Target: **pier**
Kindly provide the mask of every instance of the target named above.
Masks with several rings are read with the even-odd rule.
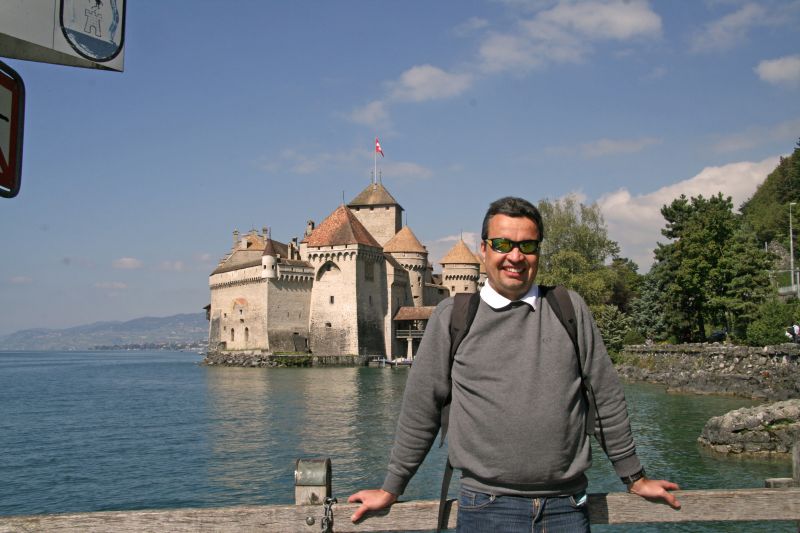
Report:
[[[295,505],[234,506],[217,508],[119,511],[0,517],[0,533],[24,531],[101,532],[200,532],[254,531],[304,533],[324,531],[323,519],[333,526],[326,531],[347,532],[412,531],[430,531],[436,528],[438,500],[400,501],[384,511],[370,513],[356,525],[349,518],[360,504],[344,504],[347,495],[337,495],[342,502],[330,503],[331,460],[297,461],[295,470]],[[765,488],[752,488],[717,490],[686,490],[673,492],[683,505],[679,511],[665,505],[652,503],[636,495],[625,493],[594,493],[587,495],[591,524],[677,523],[721,521],[800,521],[800,446],[796,445],[793,450],[792,477],[765,480]],[[448,528],[455,528],[458,502],[450,499],[447,506]]]

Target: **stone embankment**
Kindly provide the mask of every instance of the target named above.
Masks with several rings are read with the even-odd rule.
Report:
[[[615,359],[618,372],[624,379],[665,384],[669,391],[702,394],[716,394],[737,396],[761,400],[777,401],[800,397],[800,345],[787,344],[757,348],[714,343],[716,344],[646,345],[627,346]]]
[[[368,356],[348,355],[324,355],[302,354],[267,354],[259,352],[241,352],[231,353],[209,352],[201,364],[209,366],[263,367],[293,367],[346,366],[363,366],[367,364]]]
[[[726,454],[740,454],[754,456],[767,456],[790,454],[793,445],[800,442],[800,399],[792,399],[761,406],[739,409],[711,419],[707,422],[697,442],[715,452]]]

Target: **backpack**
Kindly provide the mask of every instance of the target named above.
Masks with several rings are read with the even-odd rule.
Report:
[[[567,332],[572,342],[582,385],[582,393],[587,409],[586,434],[593,435],[597,411],[594,394],[588,377],[584,374],[580,351],[575,311],[567,289],[560,285],[555,286],[539,286],[540,294],[547,302]],[[470,329],[480,303],[480,293],[461,293],[455,295],[449,327],[450,338],[449,367],[451,371],[456,351]],[[453,469],[448,457],[443,478],[439,504],[437,532],[447,528],[446,518],[448,506],[447,495],[452,475]],[[441,435],[439,447],[443,446],[449,424],[449,413],[452,396],[451,391],[442,407],[440,417]],[[602,448],[606,448],[601,423],[600,430],[600,440]]]

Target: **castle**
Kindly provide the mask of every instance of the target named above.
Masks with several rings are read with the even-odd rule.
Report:
[[[486,279],[481,259],[460,239],[441,261],[443,268],[441,275],[435,275],[426,250],[408,226],[402,226],[402,208],[381,183],[372,182],[348,204],[339,206],[317,226],[309,219],[302,241],[294,238],[286,244],[274,240],[266,228],[242,234],[234,230],[232,248],[209,277],[210,303],[206,308],[209,321],[209,351],[216,353],[312,353],[316,355],[379,355],[388,358],[413,357],[428,319],[437,303],[454,293],[478,291]]]

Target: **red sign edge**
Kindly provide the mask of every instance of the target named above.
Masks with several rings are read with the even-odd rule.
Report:
[[[19,193],[21,182],[22,154],[24,127],[25,89],[22,77],[12,68],[0,60],[0,72],[6,76],[0,76],[0,83],[12,92],[12,108],[10,120],[11,133],[10,137],[8,166],[13,169],[12,183],[8,186],[0,182],[0,197],[13,198]],[[13,83],[5,77],[11,78]]]

